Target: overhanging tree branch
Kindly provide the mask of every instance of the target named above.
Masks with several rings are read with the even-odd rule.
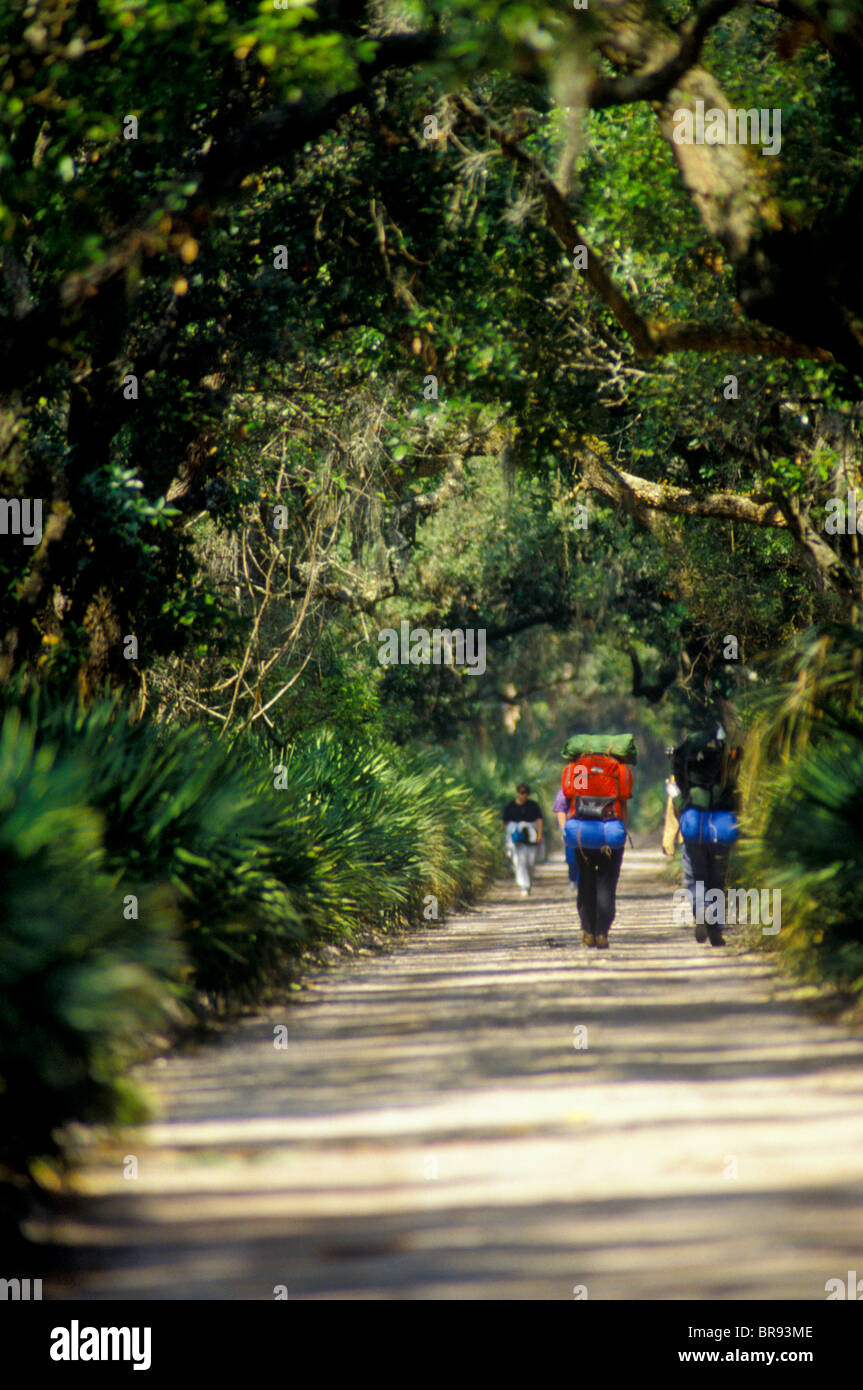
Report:
[[[710,29],[726,14],[737,6],[739,0],[709,0],[706,4],[682,26],[680,47],[676,53],[658,68],[618,78],[599,77],[594,82],[589,92],[588,103],[592,109],[600,109],[642,101],[661,101],[698,59],[703,42]]]
[[[398,35],[381,39],[373,60],[359,66],[360,82],[349,90],[337,94],[323,103],[315,102],[304,96],[261,114],[226,140],[213,145],[201,161],[199,186],[195,198],[195,202],[216,203],[237,189],[248,176],[272,165],[283,166],[287,156],[293,155],[334,126],[342,116],[363,100],[373,79],[384,71],[407,68],[434,56],[440,44],[440,36],[432,32]]]
[[[582,476],[587,486],[636,513],[644,508],[674,515],[734,520],[762,527],[787,528],[788,522],[778,501],[759,502],[743,494],[720,492],[698,494],[689,489],[652,481],[622,470],[588,450],[582,461]]]
[[[550,227],[561,246],[571,257],[580,246],[587,252],[587,265],[583,272],[592,289],[608,307],[629,339],[638,357],[648,359],[684,350],[707,352],[730,352],[738,355],[761,355],[791,359],[802,358],[831,361],[830,352],[794,340],[783,333],[751,327],[681,323],[675,324],[653,323],[643,317],[631,301],[620,289],[575,222],[563,193],[547,170],[526,148],[464,96],[457,96],[453,102],[473,128],[497,142],[506,157],[530,176],[531,184],[543,197]]]
[[[588,450],[582,461],[582,476],[587,486],[622,506],[632,515],[646,521],[656,512],[673,515],[736,521],[755,526],[786,530],[793,539],[804,562],[822,586],[845,596],[860,594],[860,582],[851,573],[840,557],[814,527],[798,500],[777,495],[775,500],[761,501],[743,494],[719,492],[701,494],[669,484],[654,482],[622,470]]]
[[[533,627],[553,623],[559,623],[573,618],[577,615],[572,605],[559,603],[533,614],[522,616],[507,623],[486,627],[486,640],[490,642],[518,634],[528,630]]]

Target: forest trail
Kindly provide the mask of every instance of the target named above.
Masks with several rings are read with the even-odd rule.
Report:
[[[400,941],[387,953],[360,956],[311,975],[309,990],[239,1026],[221,1041],[150,1065],[141,1072],[161,1096],[164,1118],[112,1155],[94,1145],[67,1216],[39,1233],[69,1247],[75,1270],[45,1279],[46,1298],[272,1299],[275,1286],[286,1286],[290,1298],[572,1298],[580,1285],[591,1299],[825,1299],[825,1281],[863,1267],[863,1039],[816,1020],[762,957],[696,945],[691,930],[672,924],[671,886],[658,850],[626,853],[609,952],[583,948],[561,859],[541,868],[532,898],[523,900],[512,883],[499,883],[476,908]],[[138,1179],[124,1179],[120,1154],[138,1157]],[[289,1029],[288,1049],[274,1048],[274,1026]],[[587,1027],[587,1049],[574,1047],[576,1027]]]

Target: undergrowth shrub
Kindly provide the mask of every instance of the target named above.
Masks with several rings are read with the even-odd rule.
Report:
[[[863,991],[863,913],[859,894],[863,863],[863,715],[861,711],[861,668],[863,633],[849,626],[829,626],[806,633],[790,653],[772,665],[764,692],[752,701],[741,785],[743,800],[741,821],[745,836],[739,847],[737,877],[781,889],[782,925],[776,938],[769,938],[796,973],[810,979],[825,979],[858,993]]]
[[[473,896],[496,870],[497,814],[433,755],[319,731],[280,751],[253,735],[220,742],[195,729],[131,720],[108,699],[86,710],[34,698],[7,707],[0,737],[0,863],[5,887],[0,917],[0,1163],[18,1172],[34,1157],[55,1151],[57,1127],[69,1119],[127,1120],[140,1111],[141,1099],[123,1077],[146,1037],[207,1007],[253,1003],[285,985],[304,950],[320,941],[349,939],[369,928],[388,930],[432,920]]]
[[[174,1020],[185,957],[176,934],[177,915],[170,893],[142,894],[139,921],[124,919],[122,891],[108,865],[102,844],[103,818],[89,802],[88,768],[78,759],[35,744],[34,729],[11,710],[0,728],[0,991],[0,1166],[19,1172],[31,1156],[57,1153],[56,1129],[68,1120],[130,1119],[141,1112],[142,1096],[123,1077],[145,1034]]]

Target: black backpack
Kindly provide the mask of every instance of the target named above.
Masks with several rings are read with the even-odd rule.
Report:
[[[671,754],[672,772],[680,793],[675,802],[675,810],[679,813],[689,807],[705,811],[734,809],[734,789],[729,776],[729,752],[726,741],[711,731],[688,736]]]

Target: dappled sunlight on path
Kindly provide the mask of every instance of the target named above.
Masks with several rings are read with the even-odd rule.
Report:
[[[594,1298],[824,1298],[824,1282],[863,1260],[863,1041],[808,1015],[764,958],[703,947],[672,920],[670,888],[659,853],[627,851],[609,951],[584,949],[560,861],[543,867],[530,900],[503,883],[472,911],[403,940],[388,954],[366,956],[313,975],[304,994],[237,1027],[221,1042],[168,1058],[143,1072],[160,1096],[164,1118],[117,1151],[138,1156],[138,1179],[124,1179],[122,1163],[94,1145],[65,1219],[38,1231],[58,1244],[67,1271],[46,1279],[46,1297],[270,1299],[277,1284],[296,1297],[570,1298],[579,1284]],[[278,1024],[290,1030],[287,1049],[273,1047]]]

